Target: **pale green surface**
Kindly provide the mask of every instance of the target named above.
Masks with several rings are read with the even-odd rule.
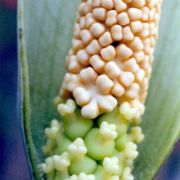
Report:
[[[57,144],[59,145],[60,143],[61,146],[58,146],[55,148],[55,154],[60,154],[64,152],[64,150],[65,152],[69,144],[73,143],[72,142],[69,138],[64,135],[63,135],[59,137],[57,141]]]
[[[44,142],[43,130],[49,123],[51,119],[55,117],[55,109],[52,104],[53,98],[57,95],[64,72],[64,62],[70,43],[73,23],[75,16],[75,11],[79,0],[37,0],[26,1],[21,0],[18,2],[25,2],[24,7],[24,13],[27,59],[29,68],[30,88],[30,109],[28,105],[28,88],[26,63],[24,53],[21,52],[21,61],[23,68],[24,82],[23,86],[26,93],[24,97],[25,124],[28,142],[31,142],[30,132],[31,132],[35,147],[38,157],[42,158],[41,147]],[[151,80],[147,103],[147,108],[143,120],[143,129],[146,138],[140,146],[140,154],[138,160],[136,161],[134,173],[137,180],[152,179],[161,164],[166,157],[177,138],[180,131],[180,113],[179,109],[180,105],[180,48],[180,32],[179,34],[180,23],[179,19],[180,15],[180,1],[176,0],[172,1],[164,0],[164,5],[161,24],[160,35],[154,66],[153,75]],[[31,108],[30,123],[30,127],[28,118]],[[31,154],[33,153],[32,148],[30,144]],[[34,154],[31,158],[37,156]]]
[[[85,138],[85,144],[88,150],[88,155],[92,158],[96,160],[102,160],[106,157],[114,155],[113,154],[114,149],[115,145],[114,140],[105,140],[101,137],[99,132],[99,128],[92,128],[88,133]]]
[[[67,0],[30,0],[32,1],[26,0],[24,4],[25,26],[26,45],[27,51],[27,59],[29,68],[30,90],[31,116],[31,122],[32,136],[34,140],[35,146],[38,150],[39,156],[41,153],[41,147],[44,143],[44,128],[49,125],[50,120],[55,117],[56,109],[53,105],[53,100],[58,93],[65,70],[64,66],[64,62],[71,42],[70,41],[72,34],[72,30],[74,22],[76,11],[77,4],[78,0],[68,1],[71,3],[67,3]],[[56,117],[60,117],[56,115]]]
[[[66,116],[63,118],[64,128],[66,134],[71,140],[75,140],[76,138],[81,137],[83,138],[87,133],[92,126],[93,125],[93,121],[86,119],[85,119],[81,116],[80,111],[76,111],[76,112],[69,116]]]
[[[79,174],[82,172],[83,172],[87,174],[92,174],[95,170],[97,166],[96,161],[92,159],[87,156],[86,156],[81,159],[77,160],[77,159],[72,162],[69,168],[69,171],[70,175]]]

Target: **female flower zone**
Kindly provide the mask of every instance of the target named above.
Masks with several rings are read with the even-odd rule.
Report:
[[[151,67],[156,39],[158,35],[158,26],[160,15],[162,0],[83,0],[79,6],[72,42],[72,46],[66,60],[66,69],[67,69],[58,98],[56,99],[57,109],[61,117],[61,121],[56,120],[52,120],[51,127],[44,130],[47,137],[47,141],[43,148],[43,152],[46,157],[45,162],[40,165],[41,169],[46,174],[47,179],[64,180],[133,180],[132,172],[134,159],[138,156],[137,146],[144,138],[140,127],[141,117],[145,109],[144,102],[146,98],[148,86],[148,82],[151,75]]]

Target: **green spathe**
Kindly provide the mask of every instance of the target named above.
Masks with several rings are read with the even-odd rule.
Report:
[[[19,62],[21,63],[22,93],[23,109],[26,134],[31,160],[35,174],[36,179],[40,178],[40,174],[37,170],[37,161],[42,159],[42,154],[40,150],[43,143],[43,131],[50,121],[56,114],[56,109],[51,106],[53,99],[57,94],[64,72],[64,62],[70,43],[73,24],[76,12],[76,8],[79,1],[55,0],[39,0],[25,1],[19,0],[19,28],[22,28],[22,35],[19,41]],[[135,165],[134,173],[135,179],[142,180],[148,180],[152,179],[175,143],[179,137],[180,127],[180,113],[179,109],[180,105],[180,86],[179,81],[180,77],[179,68],[180,70],[179,51],[180,37],[178,29],[180,26],[179,16],[180,17],[180,0],[169,1],[165,0],[162,12],[162,20],[160,24],[160,37],[158,42],[151,82],[146,107],[146,111],[143,120],[143,131],[145,135],[145,141],[140,145],[139,152],[139,157]],[[29,73],[26,69],[28,64]],[[25,30],[23,28],[25,23]],[[27,54],[24,53],[26,49]],[[156,151],[154,148],[156,145]]]

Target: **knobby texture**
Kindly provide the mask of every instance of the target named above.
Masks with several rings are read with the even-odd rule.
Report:
[[[125,2],[117,0],[90,1],[83,1],[79,6],[73,36],[71,48],[66,59],[66,64],[67,72],[64,78],[60,93],[60,98],[67,99],[73,96],[76,102],[81,108],[81,113],[83,117],[93,119],[103,113],[111,112],[116,106],[120,106],[120,111],[128,120],[139,119],[144,112],[144,102],[147,95],[148,83],[152,71],[151,69],[151,65],[153,61],[154,49],[158,33],[158,29],[162,0],[150,1],[135,1]]]
[[[53,120],[50,128],[45,128],[45,133],[47,137],[47,141],[43,148],[43,152],[46,158],[44,163],[40,166],[48,178],[46,179],[59,179],[110,180],[114,179],[129,180],[134,179],[132,173],[134,161],[138,154],[137,149],[137,143],[140,143],[144,137],[139,126],[140,118],[144,111],[144,103],[148,87],[148,82],[151,72],[151,66],[153,59],[155,42],[157,37],[161,6],[161,0],[151,1],[134,1],[125,3],[119,0],[86,0],[81,2],[78,8],[76,22],[74,26],[74,30],[71,48],[66,59],[66,67],[67,71],[62,84],[60,92],[59,103],[57,97],[57,108],[63,120],[59,123]],[[76,111],[76,105],[80,105],[81,113]],[[115,112],[112,110],[117,106]]]
[[[27,60],[29,68],[30,96],[30,107],[26,104],[25,110],[29,111],[31,107],[30,120],[26,116],[24,121],[31,121],[29,126],[27,122],[27,136],[31,132],[36,151],[35,155],[40,160],[42,157],[40,149],[44,141],[43,134],[43,129],[48,125],[50,120],[55,116],[55,110],[52,105],[53,99],[57,93],[64,73],[64,62],[70,43],[72,28],[74,23],[76,8],[79,1],[58,1],[54,0],[38,1],[32,0],[34,1],[26,1],[23,5],[25,28],[24,35],[25,33],[26,41]],[[180,2],[177,0],[172,3],[165,0],[162,13],[162,20],[160,26],[160,37],[157,50],[152,78],[149,91],[145,114],[143,120],[143,130],[146,137],[140,148],[140,154],[136,164],[134,174],[137,179],[150,179],[152,178],[170,150],[177,138],[180,128],[180,123],[177,121],[180,116],[178,109],[180,99],[177,94],[180,90],[179,84],[180,76],[178,72],[180,65],[178,58],[178,46],[180,39],[178,36],[178,31],[179,23],[176,19],[180,13],[179,9]]]

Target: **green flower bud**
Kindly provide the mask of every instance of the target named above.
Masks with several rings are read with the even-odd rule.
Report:
[[[51,180],[64,180],[68,178],[69,178],[69,174],[67,172],[63,173],[58,171],[56,171],[55,178]],[[49,180],[49,179],[48,178],[48,180]]]
[[[55,155],[56,154],[60,154],[67,150],[68,145],[71,143],[71,140],[67,137],[64,135],[60,135],[57,139],[57,143],[56,141],[57,145],[55,149],[54,150]]]
[[[72,162],[69,168],[69,172],[71,175],[76,174],[81,174],[79,173],[83,172],[87,174],[90,174],[94,172],[96,168],[97,164],[95,160],[92,159],[87,156],[84,156],[84,157],[80,159],[76,159],[73,161]]]
[[[75,112],[75,113],[63,117],[63,123],[65,132],[68,137],[72,140],[73,140],[79,137],[83,137],[87,134],[88,130],[92,127],[93,123],[92,120],[89,120],[82,117],[79,110],[78,110],[76,111]]]
[[[129,123],[121,114],[118,108],[115,108],[112,112],[102,115],[98,120],[98,125],[100,126],[103,121],[105,121],[109,123],[115,124],[116,125],[116,129],[119,136],[120,135],[126,133],[127,133],[127,128],[128,130]]]
[[[94,174],[95,174],[96,180],[103,180],[105,177],[105,172],[102,166],[98,165]]]
[[[127,134],[123,134],[125,135],[119,136],[118,137],[115,142],[115,145],[116,147],[119,151],[123,151],[124,150],[126,145],[129,140],[129,138]]]
[[[107,140],[103,139],[99,132],[99,130],[98,128],[94,128],[89,132],[85,138],[85,143],[88,150],[88,155],[92,158],[96,160],[103,160],[105,157],[110,156],[112,155],[114,150],[115,144],[114,140]]]

